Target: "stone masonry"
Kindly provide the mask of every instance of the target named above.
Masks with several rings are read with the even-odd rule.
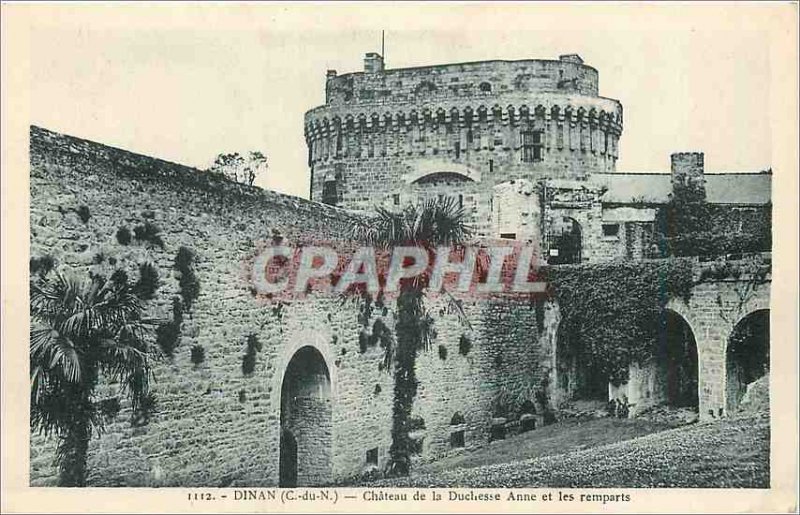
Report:
[[[305,133],[308,144],[312,199],[359,210],[405,205],[434,194],[457,198],[480,235],[490,235],[492,187],[512,179],[585,178],[592,173],[614,172],[622,126],[622,106],[618,101],[598,96],[598,72],[575,55],[564,55],[555,60],[491,61],[386,70],[381,56],[371,53],[365,61],[365,71],[339,75],[333,70],[328,71],[325,104],[306,113]]]
[[[370,335],[378,318],[393,331],[393,311],[376,309],[365,324],[359,318],[358,302],[344,303],[337,297],[321,295],[279,303],[254,297],[244,270],[257,242],[281,237],[289,242],[309,238],[334,240],[352,224],[354,215],[342,209],[241,185],[193,169],[31,127],[31,258],[53,256],[60,271],[106,273],[121,266],[136,278],[138,263],[149,261],[158,267],[161,285],[155,299],[147,303],[150,317],[169,319],[172,299],[179,290],[172,266],[180,245],[196,251],[200,294],[191,311],[184,315],[179,346],[171,359],[159,358],[155,364],[155,412],[146,425],[133,425],[128,404],[109,422],[102,436],[92,440],[89,453],[89,484],[93,486],[193,486],[278,485],[279,475],[282,390],[291,359],[309,347],[319,354],[327,371],[329,398],[290,394],[296,405],[284,416],[316,412],[312,417],[289,423],[289,429],[311,432],[316,442],[330,441],[328,448],[298,449],[298,482],[319,483],[359,475],[369,468],[367,452],[377,449],[378,467],[386,463],[391,438],[392,374],[382,369],[383,353],[377,344],[360,350],[360,335]],[[460,450],[449,448],[453,413],[463,413],[467,448],[484,445],[489,440],[491,403],[501,391],[527,396],[546,374],[551,347],[537,344],[541,336],[534,306],[511,306],[502,301],[480,300],[465,305],[471,327],[466,326],[439,301],[430,301],[438,334],[432,349],[419,358],[420,393],[414,408],[424,421],[422,461]],[[53,465],[54,440],[31,435],[31,485],[54,485],[56,471]],[[114,236],[121,226],[132,228],[147,221],[160,228],[165,247],[135,241],[123,246]],[[253,373],[245,376],[241,367],[248,335],[255,335],[262,344]],[[302,408],[307,400],[329,402],[329,427],[324,410]],[[191,348],[197,344],[206,349],[203,363],[191,363]],[[104,385],[97,400],[118,396],[117,385]],[[85,205],[91,214],[85,223],[76,213]],[[460,353],[462,339],[470,339],[470,350]],[[323,470],[308,470],[309,462],[323,463]]]

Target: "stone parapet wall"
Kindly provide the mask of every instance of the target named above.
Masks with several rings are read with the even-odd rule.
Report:
[[[318,483],[329,469],[328,481],[357,476],[368,469],[367,451],[377,448],[379,467],[386,463],[391,442],[393,373],[382,368],[384,353],[379,344],[361,348],[362,333],[371,334],[378,318],[393,332],[393,308],[374,310],[364,321],[360,301],[345,302],[336,296],[315,295],[278,302],[255,297],[246,272],[257,242],[335,241],[351,227],[356,216],[342,209],[237,184],[193,169],[32,127],[31,132],[31,258],[54,257],[58,270],[107,274],[116,267],[126,269],[134,280],[140,263],[151,262],[159,271],[160,287],[154,299],[147,302],[147,316],[169,321],[179,286],[173,262],[181,245],[196,252],[195,271],[201,290],[191,309],[184,314],[179,343],[172,358],[160,357],[155,361],[152,388],[157,404],[147,424],[133,425],[131,409],[125,401],[100,438],[91,439],[88,483],[93,486],[262,486],[278,484],[281,428],[281,391],[283,375],[293,357],[302,347],[311,346],[323,357],[330,379],[330,428],[323,410],[306,410],[320,420],[311,426],[291,422],[302,433],[314,429],[319,440],[330,444],[318,453],[331,465],[298,464],[306,477]],[[420,410],[427,414],[430,446],[423,460],[446,454],[450,429],[444,413],[470,413],[470,446],[487,443],[490,427],[484,415],[501,384],[512,390],[525,378],[536,375],[535,317],[526,308],[516,315],[501,301],[478,300],[467,308],[473,325],[471,353],[463,357],[457,350],[464,328],[456,316],[431,300],[439,342],[449,348],[446,361],[438,358],[438,344],[420,357]],[[54,439],[31,435],[31,486],[55,485]],[[117,241],[117,230],[123,226],[131,230],[146,223],[159,227],[163,247],[134,239],[126,245]],[[253,335],[262,343],[252,373],[245,374],[242,367],[249,336]],[[98,400],[119,396],[117,385],[104,384],[98,392]],[[191,362],[191,348],[202,345],[206,358],[199,364]],[[506,313],[490,324],[497,310]],[[493,357],[508,356],[498,363]]]

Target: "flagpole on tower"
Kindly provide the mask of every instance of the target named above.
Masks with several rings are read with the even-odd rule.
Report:
[[[381,41],[381,55],[383,58],[385,63],[385,30],[382,30]]]

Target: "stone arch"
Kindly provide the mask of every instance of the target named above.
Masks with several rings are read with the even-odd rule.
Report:
[[[414,180],[412,184],[421,185],[443,182],[458,183],[469,183],[474,182],[473,179],[466,175],[455,171],[446,171],[444,172],[436,172],[427,174]]]
[[[768,308],[762,308],[750,312],[745,315],[735,324],[727,342],[725,354],[725,413],[734,414],[739,408],[744,398],[757,382],[767,381],[766,387],[761,389],[767,397],[768,403],[768,390],[770,359],[770,312]]]
[[[318,485],[330,479],[332,470],[332,398],[330,370],[322,354],[313,345],[306,345],[301,347],[293,354],[284,370],[280,393],[280,444],[279,485],[283,487],[308,486]]]
[[[451,426],[460,425],[465,423],[465,420],[463,416],[460,412],[456,411],[451,418],[450,424]]]
[[[652,392],[654,403],[664,404],[676,407],[688,407],[697,409],[699,405],[699,356],[698,347],[695,335],[689,322],[677,311],[670,309],[664,309],[660,321],[654,356],[654,362],[656,374],[654,388]]]
[[[579,342],[566,333],[563,322],[559,321],[555,334],[555,383],[554,387],[556,402],[561,403],[577,400],[608,400],[608,378],[587,362],[586,356],[582,355]]]

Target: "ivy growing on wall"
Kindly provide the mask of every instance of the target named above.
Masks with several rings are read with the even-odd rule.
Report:
[[[172,304],[173,315],[171,321],[160,325],[156,329],[156,342],[165,355],[171,357],[178,345],[181,332],[181,326],[183,319],[183,306],[180,297],[174,297]]]
[[[161,232],[160,228],[149,222],[134,227],[133,232],[134,238],[138,241],[148,243],[163,249],[165,244],[161,236]]]
[[[655,222],[656,240],[658,247],[658,256],[716,256],[733,253],[767,252],[771,250],[771,205],[752,208],[743,208],[708,203],[702,190],[684,187],[677,189],[669,202],[658,210]]]
[[[633,361],[644,362],[651,357],[657,340],[657,333],[664,306],[673,297],[689,300],[693,283],[692,260],[675,258],[657,261],[603,263],[583,265],[550,267],[543,269],[543,275],[559,304],[562,318],[558,338],[565,338],[566,349],[580,356],[581,362],[607,376],[613,384],[627,381],[628,366]]]
[[[179,288],[183,303],[187,311],[191,310],[194,301],[198,298],[200,289],[200,284],[194,269],[194,264],[196,257],[195,252],[191,249],[182,245],[179,249],[175,259],[174,268],[179,272]]]
[[[157,268],[151,263],[142,263],[139,267],[139,278],[134,286],[134,292],[141,300],[151,300],[154,296],[160,285],[159,282],[159,276]]]
[[[245,353],[242,359],[242,371],[245,376],[252,374],[255,369],[257,353],[262,350],[262,344],[255,334],[248,334],[246,342],[246,348]]]

